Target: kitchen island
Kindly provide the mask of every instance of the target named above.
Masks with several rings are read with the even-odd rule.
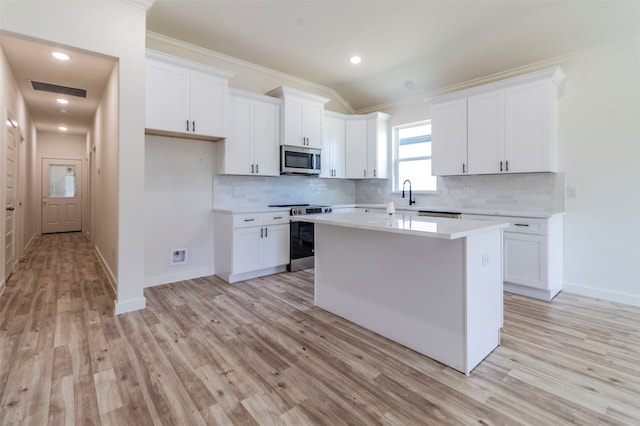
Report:
[[[315,223],[315,305],[397,342],[457,370],[467,374],[498,346],[503,314],[502,275],[502,230],[507,223],[356,212],[348,213],[304,216],[301,220]]]

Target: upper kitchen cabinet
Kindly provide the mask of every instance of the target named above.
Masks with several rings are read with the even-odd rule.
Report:
[[[519,173],[534,172],[557,172],[557,139],[556,108],[557,86],[564,76],[558,67],[477,87],[443,96],[432,100],[433,157],[434,173],[440,175]]]
[[[320,177],[325,178],[345,178],[345,145],[346,141],[345,126],[345,116],[342,114],[326,111],[324,116],[322,138],[323,142],[322,149],[322,153],[321,172]]]
[[[281,110],[281,145],[285,145],[316,148],[322,149],[322,126],[324,111],[324,106],[329,100],[329,99],[294,89],[284,86],[282,86],[266,94],[268,95],[282,99]]]
[[[379,112],[364,115],[351,115],[346,117],[346,124],[345,128],[346,140],[346,177],[352,179],[375,178],[388,178],[388,155],[389,127],[390,115]]]
[[[146,61],[146,92],[145,125],[147,133],[208,140],[217,140],[227,136],[226,126],[228,110],[228,79],[232,77],[232,73],[147,50]]]
[[[280,99],[246,92],[230,88],[230,124],[229,135],[226,140],[218,144],[218,171],[222,174],[279,176],[280,104]]]

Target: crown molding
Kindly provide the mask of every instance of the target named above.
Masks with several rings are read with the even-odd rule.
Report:
[[[148,11],[155,2],[155,0],[120,0],[121,2],[129,4],[140,8],[148,12]]]
[[[353,114],[354,110],[349,103],[336,92],[333,88],[315,83],[295,76],[284,73],[253,63],[246,61],[208,49],[151,31],[146,31],[146,37],[147,41],[153,41],[169,45],[179,50],[186,50],[196,54],[216,60],[219,60],[231,63],[235,65],[251,69],[263,73],[268,74],[279,79],[288,80],[303,85],[315,88],[315,89],[327,92],[349,112]],[[124,2],[129,0],[120,0]]]
[[[477,86],[493,83],[501,80],[518,77],[525,74],[541,71],[548,68],[560,67],[564,62],[579,60],[627,47],[636,44],[640,44],[640,38],[633,38],[595,46],[577,51],[571,53],[550,58],[529,64],[452,85],[446,86],[430,92],[426,91],[420,94],[390,102],[379,104],[356,111],[358,113],[364,113],[382,110],[390,110],[394,108],[427,102],[431,99],[459,91],[470,89]]]

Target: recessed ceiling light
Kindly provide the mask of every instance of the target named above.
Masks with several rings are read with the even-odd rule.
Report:
[[[58,129],[61,131],[67,131],[68,129],[67,127],[63,126],[58,126]]]
[[[55,100],[60,104],[65,105],[69,103],[69,101],[67,99],[59,98]]]
[[[356,55],[357,56],[353,56],[349,59],[352,64],[357,64],[361,63],[362,59],[361,57]]]
[[[64,61],[66,61],[70,59],[70,56],[62,52],[58,52],[56,51],[51,53],[53,57],[54,57],[59,60]]]

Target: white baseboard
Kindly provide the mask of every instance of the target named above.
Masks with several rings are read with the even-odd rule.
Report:
[[[110,284],[115,294],[117,295],[117,280],[113,272],[109,267],[98,247],[94,245],[94,249],[97,255],[99,261],[102,267],[108,278]]]
[[[151,276],[145,276],[144,283],[145,288],[155,286],[197,278],[213,275],[214,272],[212,267],[203,267],[201,268],[186,270],[170,274],[157,275]]]
[[[3,279],[0,283],[0,295],[1,297],[3,293],[6,286],[5,285],[5,280]]]
[[[146,298],[142,297],[143,298],[130,299],[132,300],[119,301],[115,300],[115,305],[114,314],[118,315],[146,308]]]
[[[30,239],[25,246],[23,251],[25,252],[23,253],[27,253],[28,250],[38,236],[39,235],[38,233],[34,233],[31,237]]]
[[[569,283],[565,281],[563,287],[563,291],[566,292],[589,297],[640,307],[640,296],[614,291],[590,287],[573,283]]]

